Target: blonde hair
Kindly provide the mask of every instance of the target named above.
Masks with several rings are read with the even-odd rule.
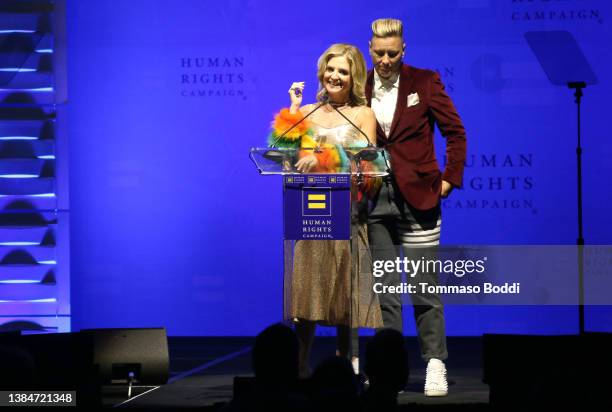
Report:
[[[380,37],[380,38],[397,36],[403,38],[403,25],[401,20],[390,18],[382,18],[376,20],[372,22],[371,28],[373,37]]]
[[[325,101],[327,98],[327,92],[324,86],[323,77],[327,67],[328,61],[335,57],[346,57],[349,64],[352,84],[349,96],[350,104],[354,106],[365,105],[367,102],[365,94],[365,85],[367,73],[365,60],[359,49],[352,45],[348,44],[333,44],[322,54],[318,60],[318,70],[317,75],[319,82],[319,89],[317,96],[317,101]]]

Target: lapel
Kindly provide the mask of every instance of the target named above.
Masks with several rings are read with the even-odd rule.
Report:
[[[401,68],[400,76],[399,81],[398,96],[396,106],[388,139],[393,141],[394,137],[394,133],[397,128],[400,119],[405,108],[407,104],[407,97],[412,87],[414,79],[410,74],[411,70],[410,66],[403,64]]]
[[[368,106],[371,107],[372,92],[374,79],[374,69],[373,69],[368,72],[366,80],[365,88],[365,92]]]
[[[368,72],[367,80],[366,78],[365,92],[368,106],[371,107],[371,104],[374,80],[374,68]],[[376,125],[377,140],[382,140],[386,145],[388,138],[377,120]]]

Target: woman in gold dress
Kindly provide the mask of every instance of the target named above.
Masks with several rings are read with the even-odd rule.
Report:
[[[296,242],[293,257],[293,272],[289,284],[286,309],[286,317],[294,322],[297,335],[300,341],[300,374],[305,377],[308,373],[308,361],[317,323],[337,326],[337,354],[351,359],[357,374],[358,368],[357,348],[351,347],[351,330],[359,327],[378,328],[383,326],[378,300],[372,289],[371,263],[368,248],[364,214],[360,207],[367,202],[368,187],[375,181],[367,180],[358,184],[354,180],[351,192],[353,206],[352,221],[352,240],[302,240]],[[284,109],[276,116],[269,142],[278,147],[292,147],[301,149],[295,167],[300,173],[335,173],[350,167],[350,152],[368,146],[376,139],[376,121],[374,113],[366,104],[365,89],[366,67],[363,55],[356,47],[346,44],[334,44],[321,55],[318,62],[319,90],[317,94],[318,103],[302,105],[304,82],[294,82],[289,89],[291,107]],[[281,133],[298,123],[288,134]]]

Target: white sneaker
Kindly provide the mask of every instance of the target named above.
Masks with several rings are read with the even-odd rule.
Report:
[[[430,359],[427,366],[424,390],[424,395],[430,397],[434,397],[447,396],[448,392],[447,374],[445,364],[438,359]]]
[[[352,365],[355,375],[359,375],[359,358],[357,357],[353,357],[351,361]]]

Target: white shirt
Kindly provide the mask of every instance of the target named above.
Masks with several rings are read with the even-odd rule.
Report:
[[[396,74],[389,79],[381,79],[374,68],[374,80],[372,94],[371,107],[374,112],[378,122],[387,136],[389,136],[398,96],[399,82],[399,73]]]

